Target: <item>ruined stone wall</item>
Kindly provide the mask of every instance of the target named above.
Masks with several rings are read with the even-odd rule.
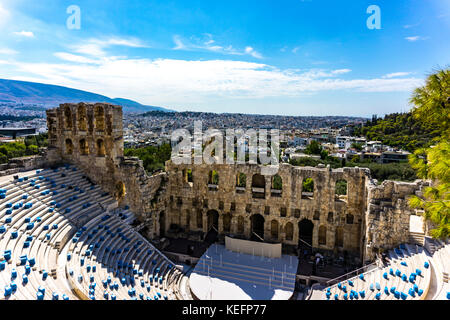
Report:
[[[116,197],[121,205],[129,205],[139,220],[146,221],[151,214],[151,208],[150,201],[160,186],[162,176],[147,176],[140,160],[133,158],[125,158],[123,154],[123,120],[122,107],[109,104],[99,103],[94,104],[84,103],[78,104],[63,104],[56,108],[47,110],[47,122],[49,135],[48,160],[53,163],[71,163],[81,168],[91,180],[100,185],[103,189]]]
[[[410,210],[407,205],[407,195],[420,192],[422,186],[421,182],[409,183],[386,181],[378,186],[371,181],[369,169],[360,168],[343,168],[339,169],[304,167],[296,167],[283,163],[269,175],[271,167],[252,164],[175,165],[171,160],[166,163],[166,172],[151,176],[147,175],[140,159],[123,157],[122,107],[108,104],[81,104],[62,104],[59,108],[47,110],[47,121],[49,133],[49,146],[44,158],[47,165],[70,163],[80,167],[88,177],[117,198],[120,204],[128,204],[138,219],[146,224],[149,238],[162,236],[174,226],[183,229],[186,234],[193,233],[205,234],[215,222],[216,216],[219,236],[234,235],[247,239],[251,238],[256,220],[263,221],[261,235],[265,241],[297,246],[302,236],[300,229],[305,221],[312,226],[312,247],[320,249],[338,251],[345,250],[359,255],[365,260],[373,259],[377,250],[390,248],[408,240]],[[347,184],[346,196],[335,196],[336,184],[338,180],[345,180]],[[303,192],[301,183],[310,177],[314,183],[313,192]],[[245,173],[245,187],[239,187],[237,177]],[[281,190],[276,188],[274,182],[275,175],[280,177],[282,184]],[[217,172],[217,177],[212,178],[212,171]]]
[[[411,209],[408,204],[408,196],[415,194],[420,195],[425,184],[421,179],[411,183],[406,182],[388,181],[384,181],[381,185],[377,185],[369,180],[367,184],[367,203],[366,222],[365,227],[367,240],[365,250],[365,256],[367,260],[373,260],[377,252],[392,248],[398,245],[409,241],[410,221],[410,215],[414,213],[414,209]]]
[[[8,163],[0,164],[0,176],[10,175],[15,173],[32,170],[36,168],[42,168],[48,166],[48,160],[44,150],[44,154],[15,158],[9,159]]]
[[[330,250],[346,250],[354,252],[360,251],[366,202],[365,185],[369,170],[358,168],[347,168],[332,170],[328,168],[296,167],[286,164],[281,164],[277,173],[282,179],[282,192],[272,189],[272,175],[264,175],[265,190],[252,188],[253,175],[261,175],[264,166],[254,164],[176,165],[170,161],[165,164],[168,175],[168,205],[163,229],[167,231],[172,223],[187,230],[207,232],[211,223],[207,215],[213,210],[219,214],[218,225],[219,234],[238,234],[248,239],[252,232],[252,216],[258,214],[264,218],[264,240],[294,245],[298,245],[299,235],[299,222],[306,218],[314,224],[312,240],[313,247]],[[302,181],[307,178],[312,178],[314,182],[314,191],[312,195],[302,197]],[[335,183],[342,179],[347,181],[347,196],[339,198],[335,195]],[[246,187],[243,189],[236,186],[236,177],[240,172],[246,175]],[[209,184],[209,175],[212,170],[218,171],[219,181],[217,186]],[[341,228],[343,240],[339,246],[335,245],[337,228]],[[186,180],[186,170],[192,170],[192,183]],[[257,199],[255,196],[259,190],[263,191]]]

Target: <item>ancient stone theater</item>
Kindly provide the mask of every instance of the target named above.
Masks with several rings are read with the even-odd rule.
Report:
[[[418,212],[408,207],[407,197],[412,194],[420,195],[427,182],[417,180],[412,183],[388,181],[379,184],[370,177],[370,170],[363,168],[298,167],[281,163],[272,176],[260,164],[175,164],[171,159],[165,163],[165,171],[152,175],[147,174],[140,159],[124,156],[122,108],[113,104],[62,104],[47,111],[49,147],[40,155],[2,168],[0,201],[2,227],[0,273],[4,299],[211,299],[406,299],[438,299],[447,295],[449,245],[430,238]],[[21,280],[10,282],[10,274]],[[332,267],[329,276],[325,271],[328,266]],[[337,185],[345,190],[336,193]],[[18,283],[28,281],[28,287]]]

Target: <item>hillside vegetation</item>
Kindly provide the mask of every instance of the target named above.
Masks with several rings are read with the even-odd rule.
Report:
[[[2,143],[0,145],[0,164],[7,163],[10,159],[19,157],[35,155],[39,153],[39,147],[45,147],[48,145],[47,138],[48,137],[47,133],[39,134],[40,135],[26,137],[22,142],[16,141],[18,142]]]
[[[441,133],[439,128],[432,123],[428,122],[424,122],[414,117],[412,111],[405,113],[395,113],[386,115],[383,119],[370,120],[360,128],[356,128],[355,135],[365,137],[369,140],[376,141],[381,141],[383,144],[398,148],[412,152],[419,148],[430,146],[436,138],[440,137]]]
[[[170,159],[171,155],[171,148],[170,144],[163,144],[159,146],[150,146],[138,148],[124,148],[124,156],[133,156],[138,158],[143,161],[143,165],[146,171],[150,174],[154,173],[158,171],[163,171],[165,166],[165,162]]]

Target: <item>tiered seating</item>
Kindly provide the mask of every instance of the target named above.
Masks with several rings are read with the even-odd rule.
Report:
[[[137,233],[125,225],[119,217],[114,215],[103,214],[79,230],[73,239],[67,253],[70,260],[66,267],[69,279],[81,294],[92,299],[138,299],[145,300],[174,298],[173,289],[166,283],[170,275],[179,272],[168,260],[153,248]]]
[[[174,299],[177,288],[172,278],[182,276],[177,268],[129,225],[134,216],[127,208],[108,211],[113,207],[117,207],[116,201],[91,182],[77,169],[67,165],[57,169],[50,169],[27,172],[15,176],[2,177],[0,184],[0,299],[36,299],[40,300],[59,299],[121,299],[125,298],[156,299]],[[82,281],[78,281],[78,276],[82,276]]]
[[[450,300],[450,287],[449,283],[450,265],[450,243],[445,242],[437,240],[434,240],[436,250],[433,254],[431,261],[436,277],[437,282],[437,286],[435,294],[433,299],[442,300]]]
[[[387,267],[375,269],[338,283],[323,290],[323,299],[330,300],[417,300],[425,298],[429,289],[431,276],[430,261],[424,249],[420,246],[403,244],[399,247],[389,251],[390,264]]]

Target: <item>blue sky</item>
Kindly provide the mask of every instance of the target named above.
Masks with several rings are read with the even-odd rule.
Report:
[[[299,115],[344,115],[367,116],[409,110],[408,100],[413,89],[422,84],[427,74],[437,67],[449,67],[450,56],[450,1],[446,0],[335,0],[221,1],[192,0],[186,1],[122,1],[0,0],[0,78],[32,81],[62,85],[115,97],[129,98],[144,104],[163,106],[178,110]],[[65,11],[71,4],[80,7],[81,29],[67,29],[66,22],[70,15]],[[365,23],[370,16],[366,11],[370,5],[378,5],[381,15],[381,29],[369,29]]]

